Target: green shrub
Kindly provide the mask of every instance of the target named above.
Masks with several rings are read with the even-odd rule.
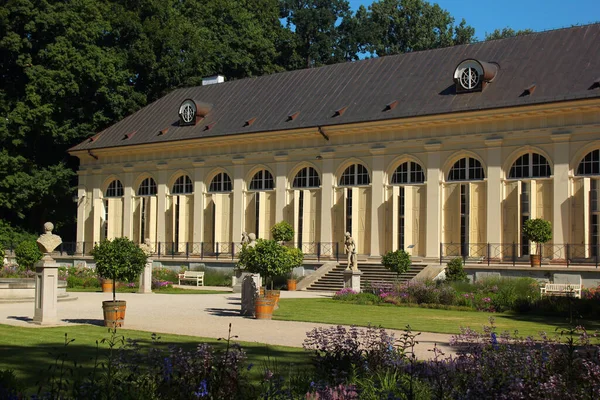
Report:
[[[204,279],[204,284],[207,286],[215,286],[228,287],[232,285],[232,277],[233,273],[232,270],[226,269],[206,267],[200,267],[196,270],[205,272]]]
[[[523,234],[528,240],[537,244],[542,244],[547,242],[551,240],[552,236],[552,227],[551,222],[543,219],[530,219],[525,221],[522,228]]]
[[[382,258],[381,262],[384,267],[398,275],[407,272],[411,265],[411,260],[409,254],[403,250],[399,249],[399,250],[387,252]]]
[[[1,242],[0,243],[0,262],[2,262],[3,263],[5,255],[5,251],[3,246]]]
[[[272,239],[278,242],[291,242],[294,238],[294,232],[293,228],[289,223],[285,221],[280,222],[275,224],[271,229]]]
[[[270,277],[272,282],[272,277],[289,274],[293,268],[298,267],[302,265],[303,257],[301,250],[294,248],[290,248],[283,246],[274,240],[268,240],[258,239],[255,247],[244,246],[240,254],[238,262],[238,266],[246,269],[250,272],[259,274],[265,278],[265,283]]]
[[[455,258],[447,263],[446,271],[446,281],[451,282],[465,282],[469,280],[463,266],[463,262],[461,258]]]
[[[18,265],[21,270],[29,270],[33,269],[35,263],[41,259],[43,255],[39,249],[36,242],[31,240],[27,240],[22,242],[16,247],[15,252],[16,260]]]
[[[128,238],[116,238],[113,240],[105,240],[94,247],[91,253],[96,263],[96,271],[100,277],[112,279],[115,281],[123,281],[130,282],[136,280],[144,268],[147,258],[147,256],[141,248]],[[116,285],[113,285],[113,301],[116,301]]]

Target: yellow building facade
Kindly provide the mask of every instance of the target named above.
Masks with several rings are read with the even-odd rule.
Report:
[[[343,247],[344,232],[351,232],[360,255],[377,258],[386,252],[402,248],[420,259],[459,255],[469,258],[502,260],[529,256],[532,246],[522,238],[521,227],[526,219],[542,218],[553,222],[553,240],[544,247],[544,257],[554,261],[596,258],[599,243],[600,113],[599,63],[597,50],[598,24],[485,43],[377,59],[175,91],[69,151],[80,159],[78,195],[77,241],[89,248],[103,239],[125,236],[141,243],[147,237],[161,254],[211,255],[237,253],[243,232],[254,233],[260,238],[269,238],[272,224],[287,220],[295,229],[294,243],[309,255],[332,256]],[[578,39],[585,51],[558,58],[555,53],[542,55],[556,60],[553,66],[520,57],[537,44],[557,42],[555,52],[563,54],[569,43]],[[569,76],[568,71],[579,68],[578,74]]]

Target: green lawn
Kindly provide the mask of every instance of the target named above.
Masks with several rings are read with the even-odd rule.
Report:
[[[92,326],[71,326],[47,328],[37,328],[17,327],[0,324],[0,370],[7,369],[13,369],[18,377],[23,380],[27,387],[34,388],[39,378],[54,362],[56,355],[65,351],[70,361],[65,365],[72,366],[73,361],[82,366],[85,372],[93,366],[96,353],[96,341],[111,337],[108,328]],[[287,371],[292,363],[294,368],[309,368],[309,359],[307,354],[300,348],[277,346],[256,343],[240,342],[248,357],[247,364],[252,363],[256,366],[249,371],[250,379],[256,382],[260,380],[264,371],[264,366],[267,358],[271,369],[275,362],[281,372]],[[190,349],[195,348],[198,343],[208,343],[218,346],[225,347],[225,342],[214,339],[179,335],[161,334],[160,339],[161,346],[177,345]],[[151,342],[151,333],[124,329],[116,332],[125,338],[138,339],[143,346]],[[100,344],[101,359],[107,354],[107,344]],[[65,333],[75,341],[64,347]],[[232,335],[236,334],[234,325],[232,329]],[[228,332],[223,332],[223,337],[227,336]]]
[[[273,315],[273,319],[363,326],[372,325],[393,329],[404,329],[408,324],[414,332],[430,332],[454,334],[458,333],[461,326],[468,327],[480,331],[483,325],[489,325],[489,317],[494,317],[497,331],[501,332],[507,330],[513,333],[516,329],[521,336],[532,336],[537,337],[539,332],[543,331],[551,334],[557,329],[566,329],[570,326],[564,318],[554,318],[531,315],[518,315],[506,313],[490,313],[471,311],[461,311],[430,309],[414,307],[401,307],[390,305],[359,305],[326,299],[280,299],[280,307]],[[600,321],[596,320],[582,323],[589,331],[600,330]]]
[[[160,289],[154,289],[152,293],[163,294],[218,294],[231,293],[231,291],[227,291],[207,290],[186,289],[170,287],[165,287]],[[79,287],[77,288],[66,288],[67,292],[102,292],[102,289],[93,287],[83,288]],[[137,293],[139,289],[135,288],[131,288],[123,287],[116,290],[119,293]]]

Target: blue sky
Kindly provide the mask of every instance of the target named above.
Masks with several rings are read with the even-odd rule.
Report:
[[[595,22],[600,22],[600,0],[498,0],[494,2],[482,0],[443,0],[433,1],[429,0],[430,3],[436,3],[449,12],[458,22],[463,18],[474,28],[477,39],[483,39],[486,32],[490,33],[497,28],[509,27],[516,30],[529,28],[537,31],[561,28],[577,24],[585,24]],[[368,7],[374,0],[349,0],[352,10],[356,11],[361,4]]]

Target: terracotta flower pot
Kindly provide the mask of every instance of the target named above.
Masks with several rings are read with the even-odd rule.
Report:
[[[272,314],[274,306],[274,299],[267,297],[258,297],[255,301],[255,318],[258,319],[268,319],[268,320],[272,319]]]
[[[102,305],[103,309],[104,317],[104,326],[113,328],[114,327],[122,327],[124,323],[125,314],[126,308],[126,301],[114,301],[103,301]]]
[[[531,256],[530,254],[530,259],[531,267],[541,267],[541,255],[539,254],[532,254]]]
[[[273,299],[274,303],[274,310],[277,310],[279,307],[278,303],[279,303],[280,294],[280,290],[266,290],[265,293],[265,297]]]
[[[294,279],[288,279],[287,282],[287,290],[290,291],[295,291],[296,289],[297,281]]]
[[[102,292],[107,292],[112,293],[113,289],[113,280],[111,279],[103,279],[101,280]]]

